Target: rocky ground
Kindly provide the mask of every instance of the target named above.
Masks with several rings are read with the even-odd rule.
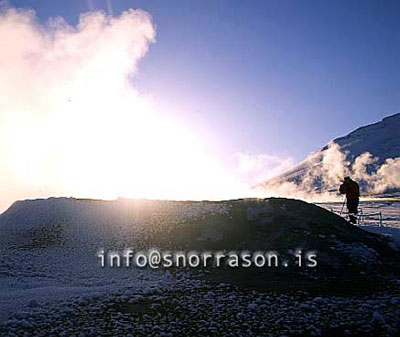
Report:
[[[354,227],[327,210],[299,201],[284,199],[242,200],[217,203],[194,203],[152,202],[141,204],[109,203],[104,206],[102,202],[63,200],[41,201],[41,212],[30,203],[27,208],[23,203],[0,219],[1,239],[8,246],[1,248],[0,271],[0,336],[302,336],[396,336],[400,334],[400,276],[398,268],[399,253],[386,236],[376,235]],[[274,249],[286,254],[293,248],[314,249],[319,253],[319,268],[234,269],[226,268],[120,269],[100,268],[94,254],[99,247],[122,249],[127,242],[141,247],[157,247],[166,249],[207,250]]]
[[[129,291],[100,298],[85,296],[74,298],[54,306],[49,310],[44,303],[40,306],[34,302],[30,304],[33,310],[19,313],[1,325],[0,331],[1,335],[16,336],[186,336],[397,336],[400,331],[400,323],[398,319],[400,312],[400,287],[395,287],[396,291],[387,292],[383,291],[372,295],[356,297],[332,296],[313,296],[309,293],[301,290],[285,293],[268,292],[239,288],[223,283],[217,285],[178,277],[174,289],[147,288],[142,293],[133,293]]]

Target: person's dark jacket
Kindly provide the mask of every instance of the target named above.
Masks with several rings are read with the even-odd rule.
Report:
[[[342,185],[341,185],[339,190],[341,194],[346,194],[347,199],[352,199],[359,198],[360,194],[359,188],[359,184],[353,180],[351,179],[346,179]]]

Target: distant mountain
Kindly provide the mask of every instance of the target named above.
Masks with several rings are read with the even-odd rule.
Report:
[[[343,137],[336,138],[321,149],[287,171],[271,179],[254,186],[254,189],[269,191],[293,192],[296,188],[306,193],[315,192],[320,193],[336,191],[338,183],[347,175],[351,175],[360,182],[363,190],[372,194],[400,191],[400,113],[386,117],[381,121],[373,124],[361,127]],[[286,188],[281,187],[286,184]]]
[[[375,157],[379,157],[379,163],[381,164],[388,158],[400,157],[400,113],[399,113],[386,117],[381,121],[373,124],[361,127],[343,137],[338,138],[334,140],[344,151],[350,151],[347,159],[353,161],[358,156],[365,152],[370,152]],[[323,150],[326,150],[326,146]]]

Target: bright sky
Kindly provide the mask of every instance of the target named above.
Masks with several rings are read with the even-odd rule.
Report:
[[[46,196],[53,194],[113,197],[117,195],[177,198],[211,198],[226,197],[242,190],[242,183],[249,184],[278,172],[299,161],[331,140],[360,126],[377,121],[385,116],[399,111],[400,95],[400,3],[396,1],[260,1],[113,0],[63,1],[41,0],[10,0],[9,5],[13,7],[33,8],[41,24],[60,15],[70,26],[76,26],[81,13],[101,9],[118,17],[129,8],[140,8],[151,14],[156,42],[151,42],[151,32],[146,32],[145,41],[124,36],[117,39],[110,37],[109,44],[92,46],[100,49],[103,58],[107,58],[114,45],[120,54],[111,54],[122,67],[104,74],[100,70],[94,77],[89,60],[84,66],[87,72],[81,71],[93,81],[89,91],[83,78],[66,81],[76,59],[59,67],[47,69],[50,78],[46,85],[53,88],[61,83],[74,84],[64,112],[58,108],[41,122],[34,117],[37,125],[48,124],[42,140],[38,140],[27,117],[21,117],[8,126],[9,116],[1,111],[0,125],[10,133],[23,131],[20,148],[11,137],[15,166],[7,166],[20,186],[0,199],[0,210],[16,198]],[[37,163],[36,149],[48,141],[48,130],[56,130],[56,123],[61,124],[63,113],[70,116],[73,104],[79,111],[87,107],[76,120],[69,116],[65,123],[71,127],[56,147],[71,156],[60,156],[49,164]],[[108,94],[107,86],[96,84],[102,81],[119,85],[113,74],[126,74],[123,51],[118,47],[125,42],[141,45],[142,50],[131,57],[137,66],[134,74],[129,79],[128,98],[121,104],[120,92]],[[90,167],[88,157],[100,158],[109,144],[115,145],[118,135],[132,134],[129,122],[140,126],[134,136],[122,136],[117,140],[125,144],[111,159],[93,160]],[[81,144],[92,121],[99,121],[97,140],[105,143],[83,153]],[[103,136],[110,126],[109,120],[99,118],[94,108],[108,112],[115,110],[120,124],[116,125],[110,139]],[[147,144],[143,153],[137,153],[135,158],[126,160],[132,142]],[[78,147],[78,157],[87,171],[84,180],[74,179],[83,172],[70,159]],[[3,191],[13,189],[13,182],[2,170]],[[149,112],[134,117],[128,115],[129,105]],[[181,187],[174,191],[164,182],[169,176],[172,181],[181,180]],[[20,156],[26,157],[26,142],[31,143],[32,161],[21,161]],[[110,182],[109,175],[103,188],[98,187],[98,180],[111,173],[115,179]],[[51,74],[61,68],[69,71],[55,79]],[[36,181],[28,193],[24,193],[24,185]],[[64,140],[75,135],[77,140],[74,146]],[[129,23],[121,21],[114,26],[123,30]],[[136,177],[129,185],[125,180],[135,171]],[[35,169],[26,174],[26,166],[33,162]],[[75,175],[66,176],[60,167],[67,171],[76,170]],[[100,97],[98,108],[88,102]],[[142,162],[145,156],[148,164],[137,167],[137,159]],[[43,54],[47,47],[42,40],[39,45]],[[42,176],[43,166],[49,171],[48,178]],[[50,153],[39,152],[46,162]],[[82,131],[74,127],[83,120]],[[178,148],[169,156],[165,155],[172,148]],[[157,182],[149,189],[148,180]],[[15,175],[16,167],[22,171],[21,175]],[[91,174],[101,163],[103,168]],[[147,155],[151,151],[159,159]],[[10,67],[5,61],[0,67]],[[35,77],[41,75],[35,67]],[[190,186],[196,176],[199,181]],[[76,48],[86,49],[85,43]],[[102,97],[110,96],[105,104]],[[57,45],[52,52],[57,55]]]

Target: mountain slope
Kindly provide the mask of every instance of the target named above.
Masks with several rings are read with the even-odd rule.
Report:
[[[398,172],[400,168],[400,113],[386,117],[381,121],[370,125],[361,127],[343,137],[336,138],[324,147],[287,171],[274,178],[256,185],[254,189],[276,192],[288,192],[289,195],[297,192],[310,193],[329,193],[337,190],[338,185],[345,175],[351,175],[361,183],[362,190],[371,194],[396,191],[400,190],[400,177]]]

